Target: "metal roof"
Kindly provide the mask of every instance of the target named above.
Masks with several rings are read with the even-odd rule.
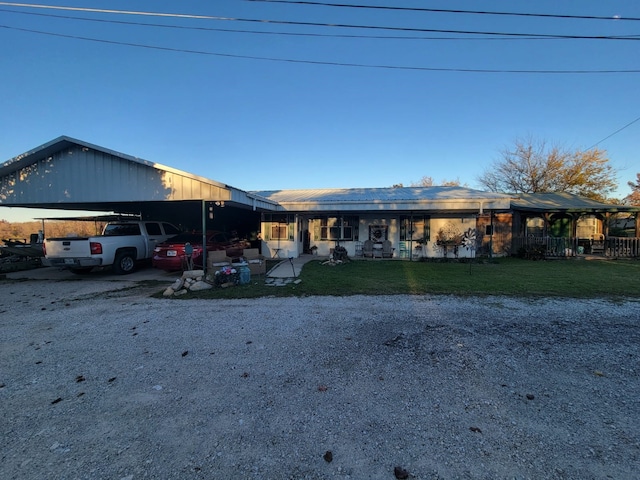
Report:
[[[348,210],[369,211],[392,210],[481,210],[485,209],[500,210],[509,209],[511,196],[497,193],[480,191],[462,187],[439,187],[403,187],[379,188],[323,189],[286,190],[258,191],[254,193],[270,200],[277,202],[289,211],[323,211]]]
[[[342,211],[377,212],[386,211],[433,211],[446,212],[461,211],[480,212],[484,210],[505,211],[513,209],[523,211],[627,212],[640,211],[639,207],[605,204],[583,197],[562,193],[522,194],[512,195],[481,191],[457,186],[275,190],[247,192],[222,183],[65,136],[61,136],[0,165],[0,206],[24,206],[38,208],[70,208],[78,210],[108,210],[138,213],[140,202],[160,210],[169,201],[214,201],[235,206],[265,211],[329,212]]]
[[[7,161],[0,165],[0,206],[23,206],[45,208],[67,208],[95,210],[102,204],[102,209],[110,209],[109,205],[120,205],[137,202],[157,202],[194,200],[218,201],[247,208],[273,210],[279,207],[274,202],[225,184],[159,164],[111,150],[66,136],[62,136]]]
[[[511,205],[514,210],[540,212],[551,211],[578,212],[623,212],[640,211],[640,207],[621,205],[608,204],[596,201],[589,198],[562,192],[544,193],[522,194],[514,195]]]

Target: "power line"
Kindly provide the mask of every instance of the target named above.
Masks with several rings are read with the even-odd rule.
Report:
[[[334,62],[290,59],[273,57],[266,57],[232,54],[166,47],[92,38],[88,37],[64,34],[0,25],[1,28],[64,38],[109,44],[181,53],[185,53],[232,58],[268,61],[274,62],[331,66],[378,69],[441,72],[472,73],[528,74],[577,74],[581,75],[588,74],[619,74],[640,73],[640,69],[633,70],[524,70],[490,69],[439,68],[433,67],[399,66],[376,64],[369,64]]]
[[[165,13],[155,12],[133,11],[107,9],[103,9],[80,7],[75,7],[59,6],[35,4],[18,3],[8,2],[0,2],[0,5],[15,7],[21,7],[47,9],[70,11],[75,11],[95,13],[119,14],[148,16],[180,18],[197,19],[229,20],[230,18],[203,15]]]
[[[594,148],[601,143],[617,134],[640,120],[640,116],[634,120],[602,139],[587,149],[588,150],[590,150]]]
[[[525,38],[536,37],[541,38],[564,39],[614,40],[640,40],[639,36],[595,36],[573,35],[539,34],[532,34],[516,32],[503,32],[433,29],[402,27],[396,27],[331,23],[289,21],[260,19],[254,19],[187,14],[180,14],[153,12],[87,8],[15,3],[7,2],[0,2],[0,5],[9,6],[84,12],[165,17],[190,19],[247,22],[251,23],[321,27],[397,31],[419,33],[439,33],[509,37]]]
[[[566,38],[555,38],[531,36],[529,37],[500,37],[496,36],[488,37],[471,37],[417,36],[369,35],[307,33],[298,32],[266,31],[191,26],[136,22],[79,17],[68,15],[61,15],[31,12],[26,12],[0,8],[0,12],[14,13],[14,14],[90,22],[123,25],[139,26],[186,30],[257,34],[258,35],[291,36],[335,38],[370,39],[397,40],[427,40],[464,41],[518,41],[541,40],[569,40]],[[633,36],[625,37],[621,36],[618,38],[633,38]]]
[[[376,5],[356,5],[311,1],[283,0],[244,0],[251,2],[274,3],[293,4],[319,6],[348,8],[363,9],[371,9],[420,12],[443,13],[468,14],[485,15],[535,17],[542,18],[571,19],[605,20],[628,21],[640,21],[640,18],[632,17],[624,17],[616,15],[611,17],[605,16],[596,16],[574,15],[523,13],[515,12],[479,11],[471,10],[449,9],[441,9],[417,7],[382,6]]]

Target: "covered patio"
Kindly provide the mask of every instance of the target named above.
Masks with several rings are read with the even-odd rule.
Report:
[[[625,213],[638,213],[640,207],[623,205],[606,204],[587,198],[565,193],[541,193],[537,194],[521,194],[512,201],[513,228],[512,253],[536,258],[559,257],[570,257],[578,255],[597,255],[611,257],[640,257],[640,241],[639,222],[635,221],[635,231],[633,237],[614,236],[610,234],[610,226],[616,214]]]

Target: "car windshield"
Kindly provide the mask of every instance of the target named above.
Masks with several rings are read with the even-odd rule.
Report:
[[[167,240],[166,243],[177,244],[183,244],[188,242],[192,244],[196,244],[201,245],[202,243],[202,235],[195,233],[181,233]]]

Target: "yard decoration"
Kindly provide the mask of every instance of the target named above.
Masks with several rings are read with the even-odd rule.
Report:
[[[477,233],[476,229],[470,228],[462,235],[461,244],[468,250],[475,250],[476,246]]]
[[[240,281],[240,276],[238,272],[235,268],[230,267],[226,266],[215,272],[214,277],[214,286],[218,287],[225,288],[233,286],[238,285]]]
[[[342,246],[336,246],[333,251],[333,255],[332,256],[334,261],[339,262],[337,261],[341,261],[343,262],[348,261],[348,256],[346,248]]]
[[[475,252],[477,244],[477,232],[475,228],[470,228],[462,235],[462,245],[468,250],[472,250],[472,257],[475,258]],[[469,274],[471,274],[471,266],[472,262],[469,262]]]

